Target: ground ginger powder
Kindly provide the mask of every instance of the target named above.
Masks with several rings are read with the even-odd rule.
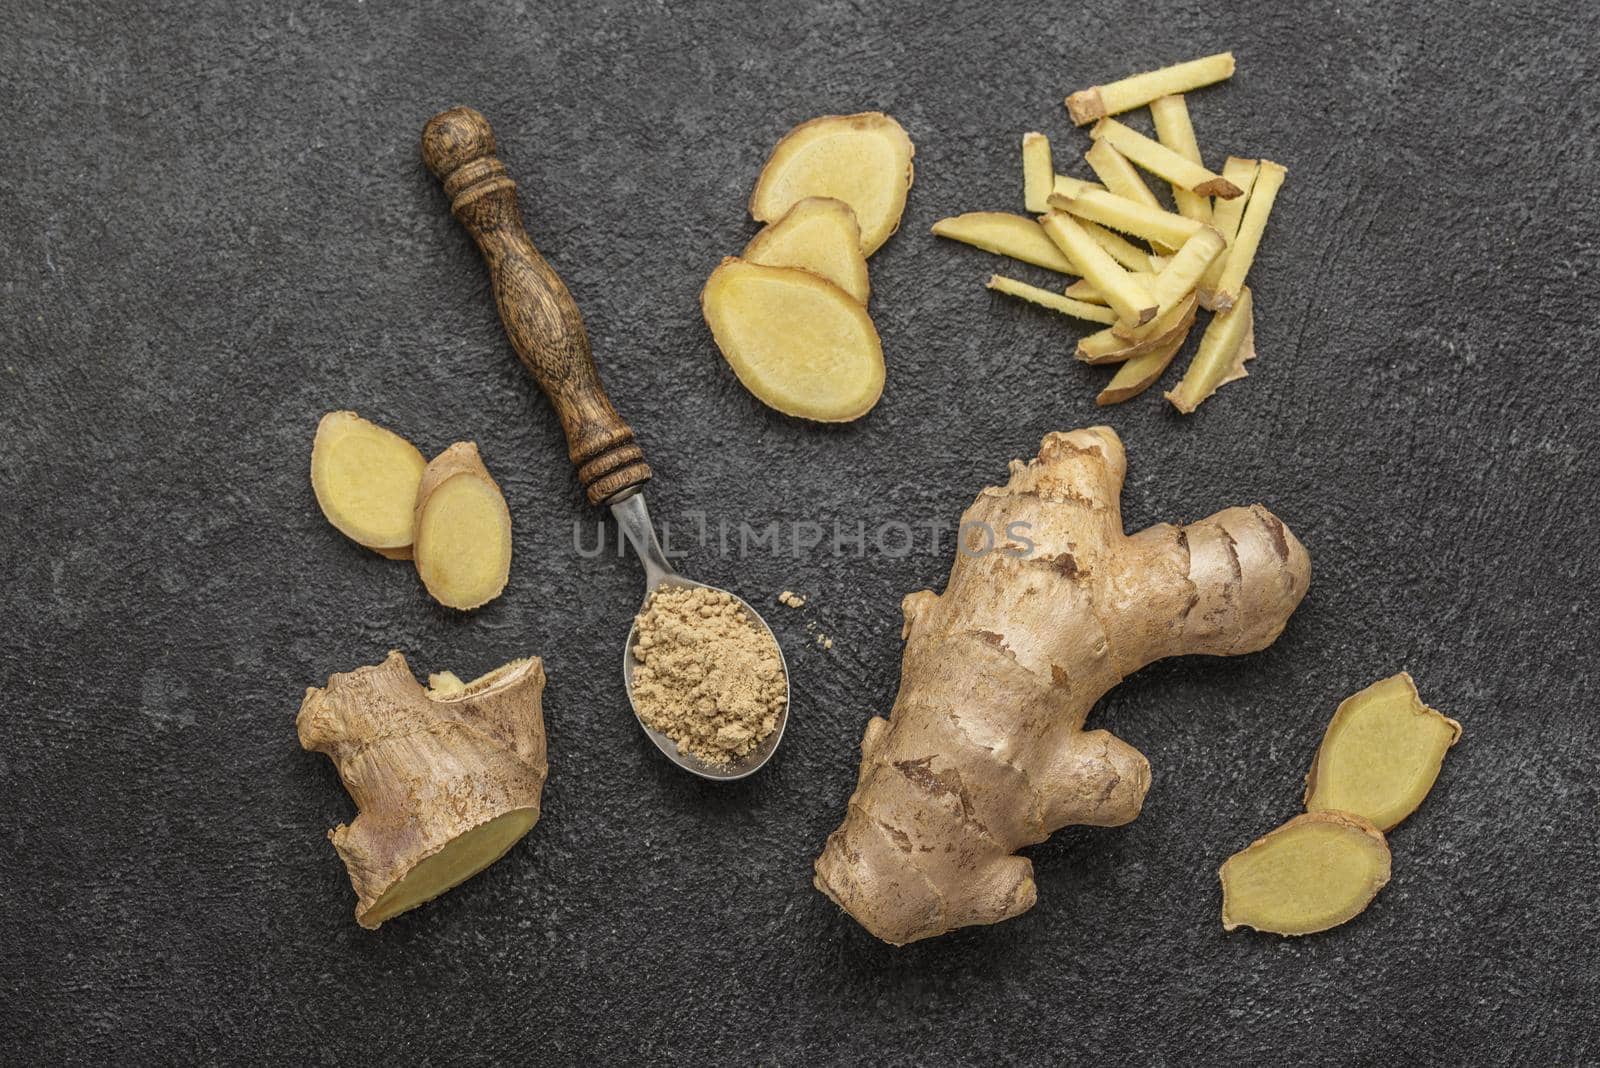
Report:
[[[682,752],[711,764],[727,764],[748,754],[775,729],[788,694],[780,654],[772,635],[746,615],[737,599],[727,593],[704,588],[662,586],[651,594],[637,620],[632,696],[639,715],[651,727],[668,735]]]

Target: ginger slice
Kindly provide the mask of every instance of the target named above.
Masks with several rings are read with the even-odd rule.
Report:
[[[1269,160],[1260,160],[1258,173],[1235,238],[1231,246],[1211,298],[1216,309],[1225,310],[1236,300],[1256,254],[1276,197],[1286,177],[1286,168]]]
[[[476,609],[501,594],[508,580],[512,549],[511,517],[500,488],[483,464],[475,443],[458,441],[428,463],[418,489],[415,505],[415,565],[425,587],[438,603],[461,610]]]
[[[427,691],[414,678],[402,654],[392,651],[383,663],[331,676],[325,687],[308,689],[295,723],[302,748],[326,754],[334,762],[359,813],[348,825],[341,824],[328,835],[348,872],[357,897],[356,922],[370,929],[449,890],[498,860],[536,823],[548,765],[540,699],[546,678],[539,658],[517,659],[467,684],[447,671],[431,677]]]
[[[1223,237],[1211,227],[1204,227],[1184,244],[1155,277],[1149,288],[1158,308],[1157,318],[1194,294],[1196,284],[1205,269],[1224,248]],[[1136,338],[1144,336],[1148,327],[1131,327],[1125,323],[1115,325],[1114,331],[1123,337]]]
[[[1222,921],[1226,931],[1242,926],[1288,936],[1309,934],[1338,926],[1362,912],[1389,880],[1391,857],[1384,835],[1365,819],[1349,813],[1329,811],[1301,814],[1226,860],[1219,871],[1223,894]]]
[[[1193,128],[1185,97],[1181,94],[1173,94],[1153,100],[1149,106],[1157,138],[1161,144],[1193,163],[1203,165],[1203,160]],[[1173,183],[1171,188],[1179,214],[1210,224],[1213,205],[1208,198],[1190,191],[1179,184]],[[1243,190],[1232,199],[1238,199]]]
[[[393,559],[410,559],[413,539],[413,511],[426,460],[411,442],[364,419],[352,411],[334,411],[322,416],[314,437],[311,460],[311,482],[319,506],[327,520],[350,539]]]
[[[1049,193],[1068,197],[1075,196],[1088,189],[1105,189],[1102,185],[1062,174],[1055,174],[1053,181],[1053,185]]]
[[[1046,199],[1054,190],[1056,176],[1054,170],[1050,145],[1047,137],[1041,133],[1031,132],[1023,134],[1022,145],[1022,159],[1024,183],[1024,202],[1026,210],[1033,213],[1041,213],[1047,210]]]
[[[822,422],[849,422],[867,413],[880,398],[886,374],[879,336],[864,308],[831,282],[807,271],[754,264],[732,257],[724,259],[707,281],[701,295],[702,310],[717,345],[744,387],[768,406],[790,415]]]
[[[746,246],[741,258],[749,262],[771,266],[800,268],[819,275],[841,288],[865,306],[870,298],[870,283],[866,258],[862,252],[860,230],[852,208],[842,200],[822,197],[809,197],[797,201],[781,219],[763,228]]]
[[[1095,140],[1083,157],[1104,184],[1103,190],[1158,211],[1165,211],[1164,207],[1130,161],[1104,140]],[[1170,252],[1178,243],[1153,242],[1153,246],[1160,252]],[[1075,197],[1088,190],[1066,191],[1058,188],[1055,193],[1059,196]]]
[[[1081,126],[1106,116],[1118,114],[1148,104],[1159,97],[1191,91],[1230,78],[1236,66],[1232,52],[1208,56],[1122,79],[1076,92],[1065,99],[1066,106],[1074,123]]]
[[[1143,323],[1155,317],[1157,310],[1147,287],[1119,265],[1071,215],[1058,211],[1052,211],[1039,221],[1046,234],[1066,256],[1106,297],[1107,302],[1118,314],[1119,318],[1135,323]]]
[[[1255,357],[1253,342],[1253,297],[1250,289],[1245,286],[1238,301],[1227,311],[1214,314],[1197,352],[1178,385],[1163,395],[1183,414],[1191,414],[1222,385],[1246,377],[1245,362]]]
[[[1062,293],[1069,298],[1093,304],[1106,304],[1105,297],[1090,281],[1081,278],[1065,286]],[[1156,276],[1154,272],[1129,272],[1139,281],[1147,286],[1153,286]],[[1160,257],[1151,257],[1152,267]]]
[[[1152,256],[1119,234],[1100,225],[1086,220],[1079,220],[1082,226],[1119,264],[1129,271],[1154,275],[1156,271]]]
[[[1069,198],[1052,195],[1048,200],[1053,210],[1064,212],[1080,219],[1095,222],[1121,232],[1159,243],[1176,250],[1203,228],[1203,224],[1162,209],[1152,208],[1112,193],[1089,190],[1077,197]]]
[[[1170,332],[1170,338],[1153,350],[1126,360],[1096,398],[1096,405],[1103,406],[1125,402],[1140,394],[1159,379],[1187,338],[1195,317],[1195,305],[1191,301],[1186,320],[1181,324],[1181,328]]]
[[[1072,317],[1100,323],[1111,324],[1117,320],[1116,313],[1108,307],[1080,301],[1000,275],[991,275],[987,283],[989,289],[1025,300]]]
[[[794,127],[777,143],[760,174],[750,200],[750,212],[759,222],[776,222],[799,200],[809,197],[829,197],[846,202],[855,213],[860,228],[863,255],[870,256],[897,230],[914,174],[914,147],[905,130],[892,118],[879,112],[818,117]]]
[[[1074,354],[1079,361],[1095,365],[1127,361],[1162,348],[1174,338],[1186,335],[1197,313],[1197,302],[1192,293],[1189,298],[1171,308],[1143,327],[1144,335],[1130,340],[1109,327],[1081,338]]]
[[[1036,220],[1018,215],[996,212],[972,212],[936,221],[931,230],[935,235],[958,241],[997,255],[1001,255],[1060,273],[1076,275],[1080,272],[1046,235]]]
[[[1228,247],[1208,268],[1200,283],[1202,307],[1214,308],[1212,297],[1229,255],[1229,251],[1237,236],[1244,211],[1259,172],[1259,160],[1230,157],[1225,163],[1222,174],[1242,190],[1241,197],[1217,202],[1212,208],[1212,226],[1223,234]]]
[[[1241,191],[1221,176],[1118,121],[1110,118],[1100,120],[1090,133],[1094,139],[1109,144],[1130,162],[1187,191],[1202,196],[1214,196],[1226,199],[1237,198]]]
[[[1361,816],[1382,831],[1389,831],[1414,812],[1430,791],[1440,771],[1445,754],[1461,737],[1460,723],[1423,704],[1410,675],[1403,672],[1373,684],[1342,702],[1331,719],[1306,780],[1305,806],[1309,812],[1337,810]]]

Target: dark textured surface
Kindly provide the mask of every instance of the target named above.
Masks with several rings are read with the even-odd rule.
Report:
[[[0,1032],[8,1062],[139,1050],[168,1061],[215,1055],[352,1063],[463,1058],[947,1062],[1594,1063],[1597,1021],[1595,595],[1597,9],[1564,3],[1151,5],[788,5],[723,21],[709,4],[158,5],[8,3],[0,50],[4,182],[0,184],[0,678],[8,703],[0,724]],[[477,257],[417,157],[422,122],[451,103],[474,103],[495,122],[533,233],[585,310],[604,375],[657,471],[652,507],[672,520],[948,521],[1047,431],[1107,420],[1127,441],[1129,528],[1262,500],[1311,548],[1313,591],[1275,648],[1244,660],[1162,662],[1114,690],[1094,718],[1144,750],[1156,770],[1143,817],[1118,831],[1071,829],[1034,850],[1041,902],[1023,919],[897,950],[874,942],[810,887],[810,864],[850,793],[860,729],[897,686],[899,597],[943,580],[947,554],[738,559],[692,545],[686,569],[763,601],[790,587],[813,596],[804,611],[770,608],[794,671],[795,713],[779,759],[753,781],[713,788],[672,769],[633,726],[615,665],[642,578],[633,560],[577,556],[571,526],[584,511],[552,417],[505,344]],[[1255,271],[1260,356],[1251,376],[1184,421],[1153,394],[1106,412],[1091,403],[1104,373],[1070,360],[1071,325],[980,289],[997,260],[926,235],[933,219],[967,209],[1020,209],[1017,135],[1043,128],[1069,160],[1087,141],[1068,127],[1059,97],[1087,83],[1232,46],[1240,74],[1192,101],[1203,147],[1282,160],[1291,174]],[[546,658],[552,769],[543,821],[501,864],[374,935],[352,923],[349,882],[322,833],[351,812],[330,763],[298,749],[291,724],[302,688],[402,647],[418,668],[477,672],[527,652]],[[821,112],[889,110],[918,142],[918,177],[901,233],[873,260],[874,309],[891,365],[883,403],[858,425],[824,430],[769,413],[745,394],[711,347],[695,298],[710,267],[755,231],[741,208],[765,150],[788,125]],[[1395,881],[1344,929],[1295,942],[1219,929],[1218,861],[1297,811],[1301,775],[1339,698],[1401,667],[1467,730],[1424,808],[1393,835]],[[409,436],[427,453],[471,436],[510,497],[519,541],[508,594],[472,617],[432,607],[409,568],[358,550],[322,520],[305,479],[310,435],[321,412],[349,406]]]

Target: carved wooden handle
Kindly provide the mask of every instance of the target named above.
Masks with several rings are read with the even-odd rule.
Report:
[[[643,484],[652,476],[630,428],[612,405],[597,374],[582,318],[566,287],[529,239],[517,202],[515,184],[497,157],[494,134],[486,118],[474,109],[459,106],[434,116],[423,130],[421,149],[426,166],[442,181],[454,214],[475,240],[489,268],[501,320],[517,354],[548,397],[562,423],[572,459],[590,502],[597,505]]]

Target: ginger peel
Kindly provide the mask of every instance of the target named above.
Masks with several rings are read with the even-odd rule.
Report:
[[[356,922],[369,929],[448,890],[499,859],[537,822],[547,767],[541,700],[545,677],[539,658],[517,659],[467,684],[447,672],[429,678],[434,687],[425,690],[414,678],[402,654],[395,651],[379,664],[331,676],[324,688],[308,688],[295,722],[301,746],[325,754],[333,761],[359,813],[348,825],[340,824],[328,836],[346,867],[357,897]]]
[[[1262,507],[1232,508],[1182,528],[1163,523],[1132,535],[1123,533],[1119,501],[1126,465],[1121,441],[1108,427],[1047,435],[1034,461],[1013,463],[1007,485],[984,489],[962,519],[996,532],[999,545],[982,555],[958,554],[943,594],[921,591],[905,598],[903,681],[889,717],[870,719],[863,738],[861,771],[845,817],[816,862],[815,885],[877,937],[899,945],[969,925],[999,922],[1027,911],[1037,898],[1030,861],[1014,853],[1068,825],[1116,826],[1138,815],[1149,781],[1149,765],[1138,751],[1103,730],[1085,731],[1084,722],[1095,701],[1125,677],[1155,659],[1186,654],[1234,655],[1261,650],[1275,641],[1309,586],[1309,555],[1283,524]],[[998,534],[1026,530],[1030,550]]]

